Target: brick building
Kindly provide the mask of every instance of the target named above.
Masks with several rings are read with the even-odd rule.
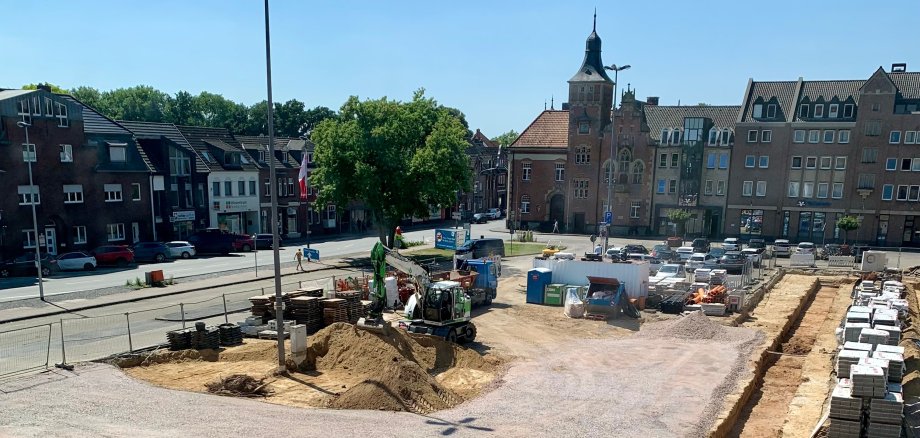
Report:
[[[307,202],[301,200],[299,182],[298,177],[306,143],[305,139],[279,137],[275,139],[275,158],[270,157],[269,145],[267,136],[238,136],[236,137],[250,156],[260,167],[260,180],[264,185],[260,206],[261,210],[261,233],[270,233],[270,212],[271,208],[270,195],[268,184],[270,172],[270,162],[274,165],[276,170],[278,205],[278,222],[282,236],[289,238],[296,238],[305,233],[308,220],[307,211]]]
[[[472,214],[486,211],[491,208],[507,209],[506,194],[507,172],[504,154],[508,145],[499,145],[491,140],[478,129],[471,138],[467,153],[470,161],[471,179],[470,191],[462,191],[459,195],[460,210],[464,220],[468,220]]]

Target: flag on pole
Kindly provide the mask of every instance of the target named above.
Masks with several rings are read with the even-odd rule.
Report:
[[[307,189],[308,181],[307,160],[308,154],[304,151],[302,162],[298,176],[300,189],[300,200],[307,200]]]

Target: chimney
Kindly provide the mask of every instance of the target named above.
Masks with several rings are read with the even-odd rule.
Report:
[[[562,110],[569,110],[569,103],[565,102],[564,102],[560,105],[562,105]]]
[[[659,103],[659,97],[655,96],[651,96],[653,97],[647,97],[646,105],[647,104],[648,105],[657,106]]]
[[[891,66],[891,72],[894,73],[902,73],[907,71],[907,64],[905,63],[893,63]]]

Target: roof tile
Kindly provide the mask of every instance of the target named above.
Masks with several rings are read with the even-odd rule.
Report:
[[[536,147],[541,148],[567,148],[568,140],[569,110],[544,110],[521,134],[509,147],[516,148]]]

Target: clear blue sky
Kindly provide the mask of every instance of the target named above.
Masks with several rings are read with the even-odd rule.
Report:
[[[603,38],[604,64],[629,64],[634,67],[620,75],[621,86],[631,83],[640,97],[661,96],[661,104],[736,104],[741,100],[747,80],[842,79],[865,79],[881,64],[888,70],[892,62],[907,62],[909,71],[920,70],[920,3],[916,0],[844,0],[751,2],[734,0],[696,2],[677,0],[602,2],[580,1],[338,1],[273,0],[272,5],[274,100],[300,99],[309,106],[322,105],[337,109],[349,95],[409,99],[413,90],[422,87],[443,104],[462,109],[472,127],[492,137],[510,129],[521,132],[543,108],[544,102],[555,96],[557,108],[566,97],[567,83],[582,61],[585,39],[590,32],[593,7],[598,6],[598,34]],[[3,60],[0,87],[18,87],[26,83],[50,82],[69,88],[84,84],[105,90],[146,83],[169,93],[209,91],[249,104],[265,98],[262,0],[56,1],[0,0],[0,44]]]

